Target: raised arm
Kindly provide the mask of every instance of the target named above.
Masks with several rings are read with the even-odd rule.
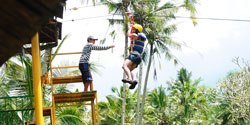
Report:
[[[130,28],[127,33],[128,37],[133,38],[131,39],[136,40],[138,37],[139,36],[135,33],[131,33],[131,28]]]

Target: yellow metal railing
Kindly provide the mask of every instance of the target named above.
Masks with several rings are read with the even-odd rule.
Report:
[[[78,66],[70,66],[56,67],[52,67],[52,56],[64,55],[81,54],[81,52],[73,52],[71,53],[63,53],[51,54],[50,57],[50,80],[46,79],[44,80],[49,82],[43,82],[45,83],[49,83],[51,84],[52,102],[52,117],[52,121],[54,121],[52,125],[55,125],[55,108],[57,107],[61,107],[78,106],[87,105],[91,105],[92,117],[92,124],[95,125],[96,125],[96,120],[97,120],[97,124],[99,125],[99,117],[97,99],[97,92],[95,91],[93,91],[93,84],[91,83],[90,89],[91,91],[87,92],[83,92],[80,94],[85,94],[87,95],[92,92],[92,93],[94,97],[95,98],[91,98],[91,100],[87,100],[92,102],[88,104],[81,104],[63,105],[57,106],[56,103],[55,99],[59,98],[58,97],[58,94],[54,94],[53,91],[54,88],[53,87],[54,83],[57,84],[73,83],[76,82],[82,82],[82,80],[81,76],[75,76],[53,77],[53,70],[56,69],[76,68],[80,67]],[[65,99],[67,95],[74,94],[78,94],[76,93],[66,93],[59,96],[65,96]],[[96,108],[94,108],[94,101],[96,101]],[[84,102],[84,97],[83,99],[80,95],[79,99],[80,97]],[[73,101],[72,99],[71,101]],[[97,118],[96,117],[97,114]]]

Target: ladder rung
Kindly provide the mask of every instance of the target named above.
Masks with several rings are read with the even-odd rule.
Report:
[[[90,103],[86,103],[82,104],[78,104],[66,105],[58,105],[54,107],[67,107],[77,106],[81,106],[85,105],[83,106],[90,105],[92,104]]]
[[[36,122],[34,121],[29,121],[31,122],[26,122],[26,125],[36,125]]]
[[[73,98],[59,99],[55,99],[55,103],[67,103],[78,102],[91,101],[95,99],[96,98],[87,97],[89,98],[84,97],[86,98]]]
[[[87,91],[85,92],[81,92],[67,93],[62,93],[54,94],[53,93],[54,97],[58,97],[61,98],[59,97],[65,98],[70,97],[68,98],[75,97],[79,97],[84,96],[82,97],[93,95],[97,94],[96,93],[96,91]]]
[[[67,93],[53,94],[55,102],[56,103],[66,103],[79,102],[90,101],[95,99],[96,97],[95,98],[96,94],[96,91],[89,91],[87,92],[81,92],[71,93]]]
[[[52,107],[44,107],[43,110],[43,116],[51,116]]]
[[[69,83],[82,82],[82,76],[71,76],[69,77],[55,77],[51,80],[53,80],[53,84],[64,84]]]

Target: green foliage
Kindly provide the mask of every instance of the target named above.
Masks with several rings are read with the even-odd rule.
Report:
[[[60,125],[72,125],[72,124],[76,125],[85,124],[83,125],[88,125],[88,122],[83,118],[87,116],[86,111],[86,109],[85,108],[77,107],[65,107],[63,108],[57,108],[56,113],[56,123]]]
[[[163,55],[169,60],[173,59],[175,66],[178,62],[178,59],[173,55],[171,49],[180,49],[182,45],[182,44],[177,42],[171,38],[171,36],[175,31],[176,33],[176,25],[174,24],[169,24],[170,21],[175,19],[175,15],[179,10],[181,8],[188,8],[189,13],[190,11],[191,16],[195,16],[195,6],[196,2],[195,1],[191,1],[185,0],[185,3],[181,5],[177,5],[172,1],[166,1],[161,7],[160,4],[161,0],[146,0],[144,1],[137,0],[133,1],[130,1],[132,5],[135,12],[135,14],[134,18],[136,23],[142,24],[145,30],[144,31],[146,34],[149,47],[145,50],[149,49],[148,58],[148,64],[145,79],[144,89],[143,94],[141,114],[143,114],[143,108],[146,94],[147,84],[148,79],[150,70],[151,68],[151,63],[155,64],[155,60]],[[156,69],[154,66],[154,78],[158,78],[156,77],[157,75]],[[161,62],[159,60],[159,66],[161,66]],[[142,119],[141,117],[139,125],[140,124]]]
[[[170,115],[168,111],[169,111],[168,108],[169,103],[167,94],[166,93],[165,88],[164,88],[161,86],[149,93],[149,98],[148,100],[150,105],[147,106],[150,107],[151,107],[155,110],[151,110],[151,112],[149,112],[145,111],[148,119],[148,124],[153,124],[151,123],[157,124],[155,123],[165,124],[169,124]],[[151,119],[153,120],[150,120]]]
[[[60,43],[57,47],[54,53],[55,54],[57,54],[61,47],[65,41],[69,36],[69,34],[67,34]],[[51,57],[52,62],[55,57],[55,55]]]
[[[13,97],[13,96],[11,97],[0,97],[0,123],[1,125],[14,124],[23,124],[26,122],[32,121],[33,111],[34,109],[30,108],[32,107],[31,103],[32,105],[33,96],[17,96]]]
[[[27,57],[17,56],[15,61],[11,60],[8,60],[1,68],[2,71],[0,80],[3,86],[4,88],[5,86],[5,91],[3,91],[5,94],[6,95],[16,96],[25,95],[32,95],[33,93],[33,85],[32,68],[32,64],[31,60]],[[0,95],[3,96],[5,96],[4,95]]]
[[[190,124],[192,119],[193,124],[194,123],[198,123],[200,119],[204,119],[206,118],[202,118],[202,115],[198,116],[197,114],[201,114],[206,112],[207,110],[207,99],[204,95],[204,92],[202,88],[198,88],[198,84],[201,80],[202,79],[198,79],[193,81],[191,79],[191,72],[188,72],[185,68],[181,68],[179,72],[178,71],[177,79],[170,82],[168,82],[169,99],[171,103],[172,110],[176,113],[173,119],[175,122],[183,124]]]
[[[121,110],[122,104],[122,97],[123,87],[120,87],[120,89],[116,88],[112,88],[112,92],[116,95],[110,95],[106,96],[107,102],[99,102],[98,104],[100,117],[101,123],[99,124],[108,124],[117,125],[121,124],[121,120],[122,108]],[[136,92],[134,93],[130,93],[128,89],[126,89],[126,105],[125,120],[125,124],[134,123],[134,120],[136,108]]]
[[[249,63],[243,60],[244,61],[240,62],[238,57],[233,60],[235,64],[236,64],[241,68],[240,71],[234,72],[235,73],[230,73],[226,78],[221,81],[220,82],[219,90],[217,95],[219,95],[220,106],[224,108],[225,109],[222,113],[221,117],[223,117],[223,122],[221,123],[236,124],[249,124],[250,122],[250,105],[249,107],[250,101],[250,78]]]

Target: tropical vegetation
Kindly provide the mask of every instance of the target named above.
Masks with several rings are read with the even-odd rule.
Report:
[[[133,10],[134,14],[135,22],[141,24],[145,27],[144,32],[147,36],[148,42],[144,55],[144,63],[147,65],[143,95],[139,89],[132,93],[125,85],[118,88],[111,88],[113,94],[106,96],[106,101],[102,101],[98,102],[100,119],[100,124],[110,124],[114,125],[127,124],[151,124],[155,125],[180,124],[188,125],[199,124],[221,124],[225,125],[230,124],[250,124],[250,70],[248,62],[243,60],[242,62],[236,57],[233,62],[241,69],[237,71],[231,72],[220,81],[218,83],[218,87],[214,88],[199,85],[201,78],[192,79],[192,73],[185,68],[181,68],[176,75],[176,78],[171,80],[152,90],[147,90],[147,83],[153,84],[154,81],[148,81],[151,64],[154,64],[161,56],[165,56],[169,60],[173,59],[175,64],[178,64],[178,60],[170,49],[181,49],[182,44],[172,39],[171,36],[177,30],[174,22],[176,14],[183,8],[189,12],[195,26],[195,16],[197,0],[184,0],[177,4],[173,1],[166,1],[162,5],[160,0],[123,0],[117,3],[107,0],[101,0],[102,3],[106,4],[111,12],[122,14],[123,20],[109,20],[113,23],[122,23],[124,27],[124,31],[128,30],[129,17],[126,12]],[[33,95],[32,63],[30,56],[21,54],[8,61],[1,67],[0,74],[0,117],[0,124],[5,124],[3,119],[14,124],[20,124],[22,123],[33,116],[33,108],[28,107],[34,107],[32,95]],[[92,124],[91,117],[91,112],[85,106],[56,108],[56,123],[64,125],[77,124]],[[53,74],[59,76],[74,75],[80,72],[73,70],[55,70]],[[73,91],[68,89],[67,85],[58,85],[53,92],[57,93],[67,93]],[[24,99],[28,94],[31,98],[22,103],[25,100],[11,99],[12,96],[23,96]],[[44,96],[44,105],[47,106],[51,105],[51,96]],[[44,95],[51,95],[51,90],[48,86],[43,86],[43,90]],[[13,111],[19,110],[20,105],[27,110],[20,112],[12,112],[4,114],[7,109]],[[125,49],[124,54],[126,58],[128,39],[125,32]],[[41,61],[46,73],[50,67],[46,67],[46,61]],[[50,54],[52,50],[47,50],[44,54],[45,56]],[[46,124],[50,124],[50,120],[46,119]],[[55,52],[57,53],[63,41]],[[95,67],[92,67],[92,70],[99,70]],[[26,117],[20,117],[21,112]],[[9,100],[3,101],[6,96]],[[155,77],[157,75],[156,70],[154,70]]]

